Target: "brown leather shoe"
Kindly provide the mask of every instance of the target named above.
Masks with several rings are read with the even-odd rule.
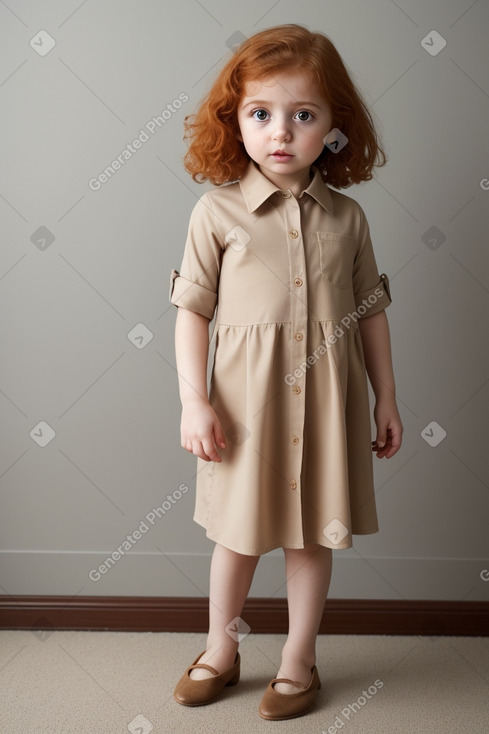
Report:
[[[283,678],[275,678],[269,684],[259,706],[258,711],[262,718],[270,720],[280,720],[294,718],[302,715],[308,711],[313,705],[315,700],[317,691],[321,686],[316,665],[311,670],[311,680],[306,688],[302,683]],[[286,694],[279,693],[274,690],[274,685],[278,682],[282,682],[291,684],[301,689],[298,693]]]
[[[205,649],[187,669],[177,684],[174,691],[174,698],[179,704],[190,706],[196,706],[208,704],[217,698],[225,686],[231,686],[235,685],[239,682],[240,672],[240,655],[237,651],[234,665],[229,669],[221,673],[209,665],[197,662],[205,654]],[[190,671],[195,668],[203,668],[213,673],[214,677],[200,680],[195,680],[189,677]]]

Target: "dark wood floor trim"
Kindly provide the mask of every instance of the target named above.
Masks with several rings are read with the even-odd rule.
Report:
[[[208,623],[208,599],[183,597],[121,597],[9,596],[0,596],[0,629],[60,630],[80,630],[206,632]],[[489,636],[489,603],[456,601],[327,599],[320,629],[321,634],[429,635]],[[241,615],[253,633],[286,633],[288,622],[287,599],[271,599],[249,598]]]

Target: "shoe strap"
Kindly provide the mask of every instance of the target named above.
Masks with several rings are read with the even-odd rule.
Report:
[[[213,674],[217,676],[218,675],[220,675],[218,671],[212,667],[206,664],[196,663],[198,664],[191,665],[188,670],[189,674],[192,669],[200,668],[205,669],[209,671]]]
[[[273,688],[274,683],[281,682],[293,685],[297,687],[301,688],[305,690],[307,687],[300,682],[298,681],[293,681],[289,679],[283,678],[274,678],[270,683],[270,684]]]

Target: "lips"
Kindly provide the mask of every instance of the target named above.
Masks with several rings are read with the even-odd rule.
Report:
[[[292,154],[288,153],[285,151],[279,149],[275,151],[272,155],[273,156],[275,160],[285,162],[290,160],[293,156]]]

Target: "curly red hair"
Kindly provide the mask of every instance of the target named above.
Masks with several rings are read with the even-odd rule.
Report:
[[[185,138],[190,144],[184,159],[185,168],[196,182],[202,183],[207,179],[216,186],[240,179],[250,160],[242,142],[237,139],[239,132],[237,110],[244,93],[245,84],[249,81],[259,81],[280,71],[290,69],[308,72],[331,109],[333,126],[339,129],[348,139],[348,144],[337,153],[331,153],[326,147],[314,163],[319,168],[325,182],[336,188],[343,188],[372,178],[372,167],[385,165],[386,160],[370,112],[353,82],[337,50],[328,37],[321,33],[314,33],[297,24],[287,24],[264,30],[245,40],[238,48],[219,74],[212,87],[195,114],[184,117]]]

